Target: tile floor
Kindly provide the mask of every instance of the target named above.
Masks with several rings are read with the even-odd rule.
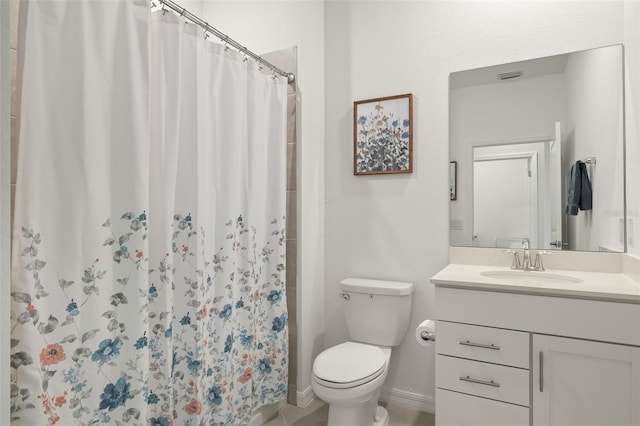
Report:
[[[264,424],[264,426],[326,426],[328,413],[328,405],[319,399],[315,398],[306,408],[299,408],[293,405],[288,404],[280,410],[277,417]],[[433,414],[409,409],[390,403],[380,403],[387,408],[390,417],[389,426],[431,426],[435,425],[435,418]]]

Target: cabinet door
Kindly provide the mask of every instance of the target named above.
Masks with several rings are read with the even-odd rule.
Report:
[[[585,425],[640,425],[640,348],[636,347],[533,334],[533,425]]]

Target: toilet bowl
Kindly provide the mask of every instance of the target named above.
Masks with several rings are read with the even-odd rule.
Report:
[[[405,336],[410,316],[413,283],[352,278],[341,281],[341,296],[344,301],[345,317],[351,340],[329,348],[320,353],[313,362],[312,387],[315,395],[329,404],[328,426],[387,426],[389,419],[388,412],[377,404],[383,383],[387,377],[392,346],[398,346]]]
[[[323,351],[316,359],[313,368],[312,389],[318,397],[329,404],[329,414],[328,425],[371,426],[386,426],[388,422],[388,416],[385,409],[377,406],[380,392],[388,371],[391,349],[372,345],[354,342],[346,342]]]

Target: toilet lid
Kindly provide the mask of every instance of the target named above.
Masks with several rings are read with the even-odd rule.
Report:
[[[385,356],[381,348],[376,346],[353,342],[345,342],[324,351],[316,357],[313,368],[315,377],[328,384],[343,385],[355,385],[368,382],[381,374],[385,366]]]

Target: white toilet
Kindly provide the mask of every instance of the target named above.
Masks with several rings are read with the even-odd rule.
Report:
[[[352,278],[348,278],[340,282],[341,292],[340,296],[345,300],[344,307],[345,317],[351,341],[328,348],[318,355],[314,361],[313,370],[312,388],[317,396],[329,404],[328,426],[384,426],[388,424],[388,414],[384,408],[377,405],[382,385],[388,373],[391,347],[399,345],[405,337],[410,318],[412,293],[414,287],[412,283]]]

